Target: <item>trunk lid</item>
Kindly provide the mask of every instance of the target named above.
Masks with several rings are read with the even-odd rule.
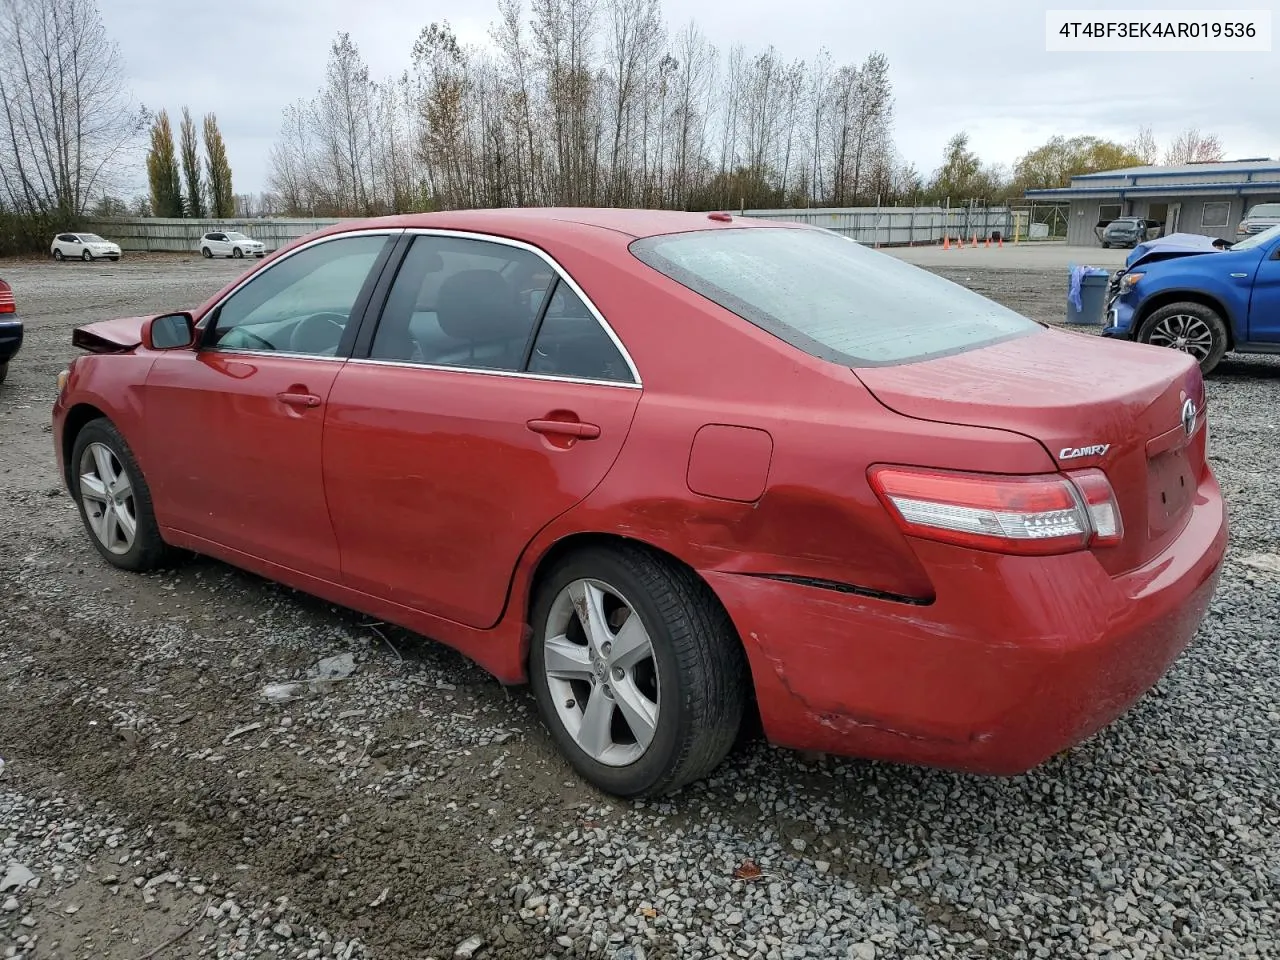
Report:
[[[1203,381],[1194,359],[1177,351],[1118,341],[1101,342],[1084,334],[1046,331],[979,349],[917,363],[856,369],[855,374],[882,404],[901,415],[929,421],[1003,429],[1036,439],[1063,472],[1097,467],[1103,470],[1113,486],[1124,526],[1124,542],[1094,551],[1105,569],[1114,574],[1138,567],[1159,553],[1180,532],[1190,514],[1199,481],[1206,467]],[[1190,431],[1183,422],[1188,400],[1193,411]],[[921,460],[920,466],[947,467]]]

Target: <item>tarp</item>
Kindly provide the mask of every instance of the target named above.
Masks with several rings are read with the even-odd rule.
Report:
[[[1081,295],[1081,287],[1086,276],[1099,276],[1106,277],[1110,275],[1105,269],[1083,265],[1078,265],[1072,264],[1070,268],[1070,282],[1068,295],[1069,301],[1077,314],[1083,310],[1083,305]]]

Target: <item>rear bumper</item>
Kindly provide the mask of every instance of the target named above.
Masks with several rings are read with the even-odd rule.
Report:
[[[1049,558],[1004,557],[919,541],[915,549],[935,580],[937,600],[922,606],[859,597],[811,587],[716,572],[704,573],[733,618],[748,651],[766,736],[781,746],[1000,775],[1020,774],[1098,731],[1123,713],[1163,676],[1198,628],[1217,583],[1227,543],[1226,510],[1216,481],[1207,473],[1187,527],[1165,552],[1141,569],[1112,579],[1088,552]]]
[[[17,354],[22,346],[24,335],[24,329],[21,321],[10,319],[0,319],[0,363],[6,362]]]

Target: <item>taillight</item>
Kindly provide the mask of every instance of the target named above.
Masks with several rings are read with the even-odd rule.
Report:
[[[870,482],[907,535],[991,551],[1023,555],[1045,555],[1065,553],[1086,548],[1091,542],[1101,545],[1118,541],[1122,535],[1119,511],[1108,481],[1101,471],[1082,471],[1080,486],[1063,475],[1001,476],[899,467],[875,467],[869,472]]]
[[[16,312],[16,302],[10,286],[7,282],[0,280],[0,314],[12,314]]]

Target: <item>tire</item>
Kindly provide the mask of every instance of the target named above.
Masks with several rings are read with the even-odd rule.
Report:
[[[211,259],[213,255],[209,248],[206,245],[201,251],[203,257],[207,259]]]
[[[244,255],[242,249],[236,246],[233,250],[233,257],[237,259],[241,259]]]
[[[88,250],[84,250],[80,258],[85,262],[92,262],[94,259],[93,254]]]
[[[0,384],[2,384],[7,378],[9,367],[9,361],[0,361]]]
[[[53,251],[53,256],[55,260],[60,262],[64,260],[64,255],[60,249],[57,249]]]
[[[90,540],[101,555],[114,566],[136,572],[145,572],[164,565],[171,558],[171,552],[160,536],[146,480],[124,438],[108,419],[98,418],[88,422],[77,435],[73,443],[69,468],[69,486]],[[130,493],[125,499],[124,507],[133,518],[135,528],[132,541],[124,545],[123,529],[119,522],[103,524],[114,547],[110,548],[95,528],[86,499],[83,476],[91,465],[96,479],[102,477],[98,455],[103,447],[110,455],[110,470],[127,477]],[[96,505],[105,501],[90,495],[89,503]]]
[[[539,583],[531,615],[534,630],[528,671],[539,710],[556,746],[583,778],[604,791],[622,797],[661,796],[709,775],[728,756],[742,724],[749,691],[749,675],[745,655],[729,617],[708,587],[692,572],[641,548],[623,546],[588,548],[564,558]],[[594,659],[574,599],[588,583],[598,591],[600,611],[625,618],[608,624],[604,635],[617,642],[631,617],[638,617],[650,654],[618,668],[608,646],[595,645],[601,656]],[[605,750],[586,749],[568,724],[585,723],[597,697],[609,722],[594,725],[595,730],[608,730]],[[656,710],[650,741],[643,746],[629,718],[636,715],[637,692]],[[555,672],[547,667],[548,631],[560,650],[571,649],[573,656],[558,659],[568,670]],[[630,693],[615,697],[612,688],[621,691],[625,682]]]
[[[1104,241],[1103,243],[1102,241],[1102,248],[1105,249],[1109,249],[1111,246],[1110,242],[1108,242]]]
[[[1219,313],[1206,305],[1194,302],[1178,302],[1161,307],[1145,318],[1139,327],[1136,339],[1142,343],[1179,350],[1193,356],[1199,364],[1202,374],[1207,376],[1218,364],[1227,351],[1228,335],[1226,324]],[[1200,344],[1205,344],[1203,351],[1197,348]],[[1179,346],[1180,338],[1185,341]]]

